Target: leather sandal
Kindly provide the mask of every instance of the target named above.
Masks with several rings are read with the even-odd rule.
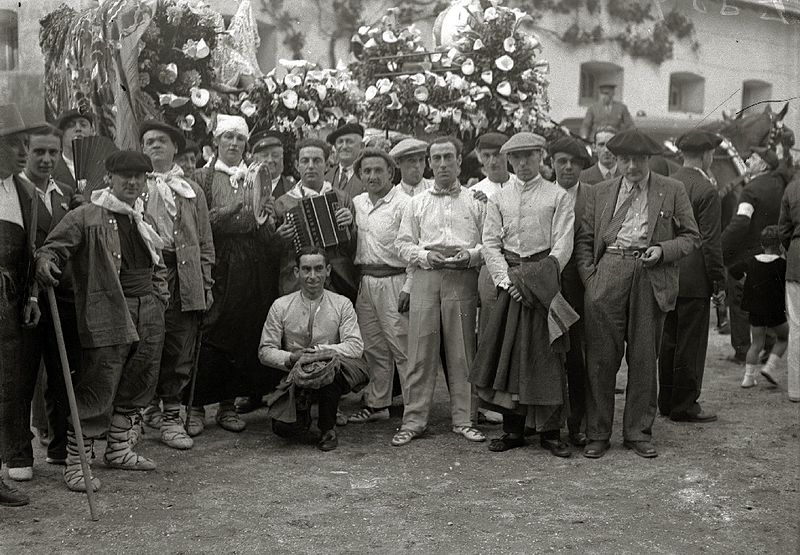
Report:
[[[421,436],[425,431],[417,431],[405,429],[401,429],[394,435],[391,441],[391,446],[401,446],[405,445],[409,443],[413,440]]]

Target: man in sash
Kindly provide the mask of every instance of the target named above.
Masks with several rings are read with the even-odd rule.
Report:
[[[27,154],[27,129],[15,105],[0,106],[0,459],[8,468],[10,479],[30,480],[33,461],[30,426],[30,400],[35,388],[39,359],[32,328],[37,324],[40,316],[35,285],[32,280],[32,259],[38,214],[37,207],[38,197],[33,186],[15,177],[25,166]],[[0,479],[0,506],[21,506],[29,503],[28,496],[9,486]]]
[[[624,354],[628,364],[628,378],[623,427],[624,445],[641,457],[650,458],[658,456],[652,441],[652,428],[657,408],[657,355],[666,313],[674,309],[678,293],[678,261],[700,245],[700,238],[686,191],[680,182],[651,172],[648,165],[650,156],[661,153],[661,146],[636,128],[617,134],[607,145],[616,158],[623,175],[586,189],[585,209],[575,249],[578,270],[585,286],[585,328],[587,332],[587,371],[589,387],[587,402],[587,434],[589,442],[584,450],[584,457],[601,458],[608,449],[613,424],[616,375]]]
[[[68,429],[67,458],[63,476],[67,487],[74,491],[85,491],[85,486],[78,449],[83,448],[91,461],[94,440],[106,435],[107,445],[103,460],[108,467],[136,471],[155,470],[155,463],[133,451],[129,441],[129,434],[141,410],[147,406],[155,393],[164,336],[164,312],[169,300],[166,272],[161,255],[162,241],[150,216],[145,213],[141,196],[146,186],[146,174],[153,170],[150,160],[140,152],[119,151],[106,158],[105,165],[109,175],[110,187],[93,192],[90,203],[68,213],[54,229],[36,253],[36,278],[43,287],[57,286],[67,261],[72,261],[78,329],[82,347],[82,367],[74,389],[84,437],[84,445],[79,447],[71,423]],[[100,489],[100,480],[90,477],[93,489]]]
[[[486,223],[483,229],[483,255],[493,282],[501,291],[486,326],[495,332],[482,335],[470,376],[483,402],[503,414],[503,436],[490,442],[489,449],[498,452],[525,445],[524,432],[526,427],[539,431],[541,446],[557,457],[569,457],[571,452],[560,439],[560,429],[565,415],[563,409],[566,404],[566,379],[563,362],[567,329],[558,329],[557,335],[547,322],[552,318],[568,327],[577,319],[559,292],[559,276],[572,254],[574,211],[568,193],[561,187],[544,179],[538,172],[545,139],[533,133],[521,132],[510,138],[501,148],[515,170],[517,181],[504,187],[488,200]]]
[[[77,191],[75,172],[75,164],[73,156],[73,140],[77,138],[89,137],[95,134],[91,112],[72,109],[64,112],[57,118],[56,127],[63,133],[62,140],[62,153],[52,173],[54,180],[69,185],[73,190]]]
[[[415,138],[408,138],[400,141],[388,152],[393,158],[402,178],[396,187],[410,197],[433,187],[433,180],[424,178],[424,173],[426,166],[428,143]]]
[[[19,177],[35,186],[38,198],[38,220],[36,245],[41,247],[48,235],[70,210],[74,196],[72,188],[53,179],[52,172],[61,156],[61,131],[48,125],[32,130],[29,139],[29,155],[25,170]],[[37,329],[38,343],[44,360],[45,372],[40,379],[44,379],[44,395],[49,433],[46,461],[51,464],[64,464],[66,459],[67,433],[67,424],[69,417],[69,407],[50,306],[47,297],[41,294],[42,319]],[[67,265],[55,290],[58,309],[70,368],[77,372],[81,365],[81,346],[78,334],[71,267]]]
[[[353,165],[360,155],[364,147],[363,139],[364,135],[364,127],[357,123],[346,123],[329,134],[326,139],[328,143],[334,147],[338,164],[325,175],[325,179],[330,182],[333,188],[345,192],[352,198],[365,191],[364,185],[355,171]]]
[[[162,255],[167,268],[170,303],[165,314],[165,336],[155,397],[144,413],[144,422],[160,431],[161,441],[171,448],[188,450],[193,444],[192,438],[188,436],[180,416],[180,408],[184,390],[189,382],[193,365],[201,313],[209,309],[213,303],[212,287],[213,283],[214,247],[205,196],[200,186],[185,177],[182,169],[174,161],[175,153],[184,147],[184,137],[180,130],[157,120],[147,120],[140,127],[140,140],[143,152],[152,162],[153,170],[147,177],[145,212],[155,221],[157,231],[163,242]]]
[[[392,185],[391,179],[395,169],[392,157],[382,150],[366,149],[355,163],[355,168],[368,190],[353,199],[356,215],[357,243],[355,263],[362,275],[356,307],[371,382],[365,387],[364,408],[349,416],[349,422],[360,423],[388,419],[392,397],[394,369],[396,365],[401,385],[407,380],[408,311],[412,273],[398,253],[394,245],[404,210],[411,198]]]
[[[482,261],[480,250],[485,207],[468,189],[462,187],[458,180],[462,156],[462,143],[454,137],[439,137],[429,146],[429,156],[436,186],[413,197],[405,210],[395,244],[403,260],[415,267],[410,299],[408,365],[404,394],[405,408],[401,428],[391,441],[394,446],[404,445],[423,434],[427,428],[439,364],[440,346],[444,341],[451,406],[452,431],[471,441],[485,441],[485,435],[473,427],[471,419],[471,389],[466,377],[476,349],[475,327],[478,297],[477,292],[478,268]]]

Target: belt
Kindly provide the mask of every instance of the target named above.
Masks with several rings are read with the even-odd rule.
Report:
[[[546,258],[550,253],[550,249],[544,250],[529,256],[523,257],[512,251],[503,249],[502,252],[509,266],[512,267],[518,266],[524,263],[534,262]]]
[[[405,267],[397,267],[381,264],[365,264],[357,266],[362,275],[379,278],[389,277],[403,274],[407,271]]]
[[[624,258],[632,258],[637,259],[642,257],[645,253],[647,249],[646,247],[641,247],[637,248],[633,247],[628,247],[608,246],[605,251],[606,253],[621,256]]]

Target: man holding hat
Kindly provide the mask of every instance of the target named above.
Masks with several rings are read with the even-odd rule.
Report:
[[[69,185],[73,190],[77,191],[72,141],[77,138],[89,137],[95,135],[93,117],[90,112],[77,109],[71,109],[62,113],[56,120],[56,127],[63,133],[61,158],[57,163],[52,174],[55,180]]]
[[[326,174],[325,179],[331,183],[334,189],[342,190],[352,198],[366,190],[361,180],[354,170],[353,164],[360,155],[363,149],[364,127],[357,123],[346,123],[329,134],[325,140],[334,147],[338,161],[338,165]]]
[[[74,390],[86,443],[79,447],[70,422],[64,480],[70,490],[81,491],[85,488],[78,450],[83,447],[90,461],[94,440],[105,435],[107,442],[104,461],[110,468],[143,471],[156,469],[152,461],[135,453],[129,442],[129,434],[141,409],[147,406],[155,393],[164,336],[164,312],[169,300],[166,272],[161,254],[163,243],[149,214],[145,213],[141,196],[146,187],[146,174],[154,170],[149,158],[139,152],[117,151],[106,159],[110,187],[92,192],[91,202],[68,213],[54,229],[36,253],[36,275],[41,287],[56,286],[67,261],[72,261],[78,329],[83,350],[81,371]],[[93,489],[100,489],[99,480],[92,478]]]
[[[585,426],[587,381],[585,359],[584,292],[584,287],[579,275],[574,252],[561,273],[561,288],[566,300],[580,316],[580,320],[569,328],[570,347],[565,360],[567,375],[570,411],[567,420],[570,441],[573,445],[583,447],[586,443]],[[556,183],[567,192],[574,212],[574,228],[573,241],[577,236],[585,206],[586,184],[580,181],[579,176],[584,174],[583,169],[592,162],[582,143],[568,136],[564,136],[550,143],[547,148],[556,177]]]
[[[283,136],[278,130],[266,130],[254,134],[250,139],[252,161],[265,163],[272,180],[271,186],[273,198],[277,199],[291,189],[294,185],[294,180],[289,176],[284,175],[284,159]]]
[[[404,212],[395,244],[403,260],[415,267],[410,302],[409,323],[408,378],[404,386],[405,409],[400,430],[392,439],[392,446],[405,445],[425,432],[433,399],[440,354],[440,341],[444,342],[453,431],[471,441],[485,441],[485,435],[471,425],[471,391],[467,376],[476,348],[475,326],[477,307],[477,269],[483,260],[480,251],[485,205],[458,182],[463,146],[456,137],[438,137],[429,146],[429,157],[434,174],[435,186],[413,197]]]
[[[586,205],[575,248],[578,270],[586,288],[585,305],[587,340],[587,369],[589,385],[587,434],[589,442],[584,451],[585,457],[600,458],[607,451],[612,430],[616,376],[624,354],[629,365],[623,429],[624,445],[642,457],[651,458],[658,455],[651,441],[653,424],[657,408],[657,369],[656,360],[666,314],[675,308],[678,292],[678,261],[700,245],[700,237],[684,186],[678,181],[651,172],[648,165],[650,156],[660,153],[662,148],[652,139],[635,128],[619,133],[607,145],[616,158],[623,175],[586,189]]]
[[[180,409],[183,391],[190,380],[201,313],[209,309],[213,302],[212,287],[212,269],[214,265],[214,246],[205,197],[200,186],[186,178],[181,168],[174,161],[176,153],[186,145],[181,130],[156,120],[147,120],[140,126],[140,140],[143,152],[152,162],[154,172],[148,173],[145,200],[145,210],[155,221],[157,231],[163,242],[162,255],[167,268],[170,303],[165,314],[165,336],[155,397],[144,413],[145,423],[160,430],[162,442],[175,449],[187,449],[192,447],[194,441],[187,434],[180,416]],[[163,413],[159,407],[163,402]]]
[[[609,126],[605,126],[597,129],[594,134],[593,149],[597,156],[597,163],[586,168],[581,172],[580,179],[581,183],[589,185],[593,185],[602,181],[620,176],[615,157],[607,148],[607,144],[613,137],[617,133],[617,129]]]
[[[599,99],[588,108],[580,129],[580,136],[587,139],[595,136],[596,130],[606,126],[612,127],[619,131],[624,131],[634,126],[633,121],[627,107],[624,103],[614,100],[614,96],[616,85],[615,81],[607,80],[598,85]]]
[[[428,143],[415,138],[408,138],[400,141],[388,152],[393,158],[401,174],[401,180],[395,187],[410,197],[433,187],[433,180],[424,178],[424,173],[426,166]]]
[[[33,185],[20,180],[16,175],[25,168],[27,153],[27,133],[30,129],[24,123],[15,104],[0,106],[0,272],[4,285],[0,301],[0,458],[9,468],[10,478],[31,479],[33,459],[30,426],[30,402],[35,386],[40,355],[36,349],[34,331],[30,329],[38,324],[39,316],[37,289],[32,279],[32,266],[38,216],[38,196]],[[29,500],[26,495],[8,486],[0,478],[0,506],[20,506],[28,504]]]
[[[567,329],[578,317],[559,293],[559,276],[572,255],[574,213],[570,196],[563,188],[544,179],[538,171],[545,139],[535,133],[521,132],[511,137],[500,149],[514,168],[517,180],[503,188],[489,199],[483,234],[483,255],[493,282],[500,290],[495,307],[487,323],[488,328],[496,332],[482,335],[470,376],[483,403],[503,414],[503,436],[490,442],[489,449],[498,452],[525,445],[524,430],[528,426],[541,434],[541,446],[560,458],[570,456],[569,448],[559,439],[566,401],[566,379],[563,362]],[[556,317],[565,326],[556,333],[548,328],[548,319]]]
[[[703,411],[697,401],[701,393],[708,338],[710,306],[712,295],[716,306],[725,302],[725,275],[720,238],[721,216],[721,200],[708,174],[715,150],[722,140],[720,136],[704,130],[693,130],[680,137],[676,144],[683,154],[683,167],[670,176],[684,184],[701,237],[701,247],[679,261],[679,291],[675,309],[667,313],[659,357],[659,386],[658,403],[660,413],[674,421],[693,422],[710,422],[718,419],[715,414]]]
[[[215,421],[224,429],[233,432],[242,432],[246,425],[235,410],[235,398],[261,388],[255,385],[264,374],[257,356],[261,330],[270,305],[276,296],[274,284],[270,281],[270,266],[276,263],[269,255],[269,247],[274,238],[274,225],[271,217],[264,221],[256,218],[253,184],[245,179],[248,170],[243,157],[250,131],[243,117],[219,114],[214,132],[217,151],[215,164],[197,171],[195,175],[205,193],[215,248],[215,266],[212,273],[214,302],[203,323],[204,333],[200,351],[194,401],[187,418],[187,433],[194,437],[203,431],[205,418],[204,405],[220,403]]]

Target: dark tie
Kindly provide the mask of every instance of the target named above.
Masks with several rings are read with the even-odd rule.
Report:
[[[634,185],[631,190],[628,196],[619,207],[613,216],[603,235],[603,239],[606,245],[612,245],[616,239],[620,231],[632,203],[636,197],[639,190],[636,184]]]
[[[341,170],[340,173],[340,177],[338,185],[338,188],[343,191],[346,187],[349,180],[347,174],[346,170]]]

